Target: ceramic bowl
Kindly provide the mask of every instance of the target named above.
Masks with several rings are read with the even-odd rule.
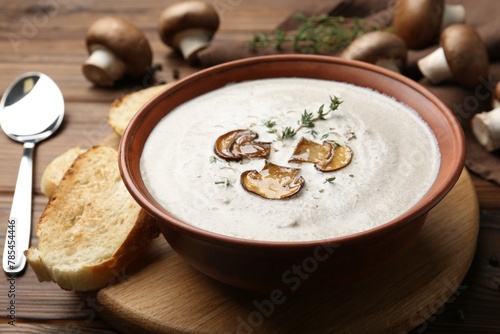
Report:
[[[323,56],[301,55],[280,55],[251,58],[227,63],[200,71],[172,85],[146,104],[131,121],[122,138],[119,154],[119,162],[123,179],[131,194],[142,207],[157,219],[160,230],[173,249],[189,264],[201,272],[221,282],[241,288],[257,291],[272,291],[277,289],[302,290],[341,287],[383,269],[407,250],[414,242],[425,221],[427,213],[451,190],[461,173],[464,162],[464,140],[462,130],[454,115],[440,100],[419,84],[403,76],[369,64]],[[436,180],[422,199],[409,210],[397,218],[373,229],[348,236],[318,241],[288,242],[255,241],[225,236],[200,229],[177,219],[159,205],[148,191],[141,177],[140,166],[141,153],[151,131],[164,116],[176,107],[191,99],[231,83],[258,79],[283,77],[299,77],[340,81],[370,88],[392,97],[416,110],[433,131],[437,139],[441,155],[440,169]]]

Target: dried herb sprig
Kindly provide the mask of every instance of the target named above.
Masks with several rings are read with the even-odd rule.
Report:
[[[294,138],[301,129],[306,128],[311,129],[309,132],[314,136],[317,134],[313,129],[315,125],[314,123],[319,120],[325,120],[325,117],[332,112],[338,109],[343,102],[343,101],[336,96],[332,97],[330,95],[330,103],[328,108],[325,112],[325,104],[321,105],[317,111],[315,117],[314,113],[304,110],[304,112],[301,116],[301,118],[298,122],[299,126],[295,129],[290,126],[288,126],[282,129],[281,133],[275,128],[276,122],[270,120],[262,123],[269,129],[268,132],[276,135],[280,141],[288,138],[289,139]]]
[[[299,13],[294,16],[294,20],[298,22],[297,30],[287,31],[279,29],[271,33],[256,33],[248,44],[249,49],[253,51],[260,49],[265,49],[270,47],[281,52],[288,47],[294,51],[300,53],[314,54],[319,53],[333,53],[341,50],[345,48],[353,41],[365,33],[377,30],[376,26],[366,24],[365,20],[358,18],[347,18],[340,16],[329,16],[325,14],[314,16],[309,16]]]

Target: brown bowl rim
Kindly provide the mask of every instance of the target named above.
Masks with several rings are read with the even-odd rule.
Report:
[[[425,214],[441,201],[453,187],[459,178],[464,167],[465,155],[465,141],[463,131],[454,113],[436,96],[426,88],[412,79],[384,68],[367,63],[328,56],[316,55],[286,54],[288,55],[275,55],[259,56],[232,61],[201,70],[182,79],[170,85],[141,108],[131,120],[120,140],[119,151],[119,169],[125,185],[132,196],[143,209],[157,219],[160,224],[168,224],[172,227],[196,238],[237,247],[244,247],[248,246],[259,247],[286,248],[291,247],[298,248],[326,244],[339,244],[360,238],[373,237],[399,227],[404,223],[409,223]],[[137,126],[143,122],[144,118],[165,96],[182,89],[201,78],[206,78],[218,73],[229,71],[238,68],[257,65],[263,63],[280,62],[307,62],[326,63],[351,67],[380,74],[389,78],[412,89],[424,97],[440,111],[450,128],[453,139],[454,155],[455,159],[451,160],[455,163],[449,174],[442,176],[444,180],[429,199],[422,201],[433,187],[414,205],[400,216],[379,226],[363,231],[339,237],[302,241],[276,241],[248,239],[228,236],[206,230],[189,224],[171,215],[158,204],[152,203],[145,194],[147,190],[142,182],[140,175],[135,175],[130,172],[130,156],[143,151],[130,150]]]

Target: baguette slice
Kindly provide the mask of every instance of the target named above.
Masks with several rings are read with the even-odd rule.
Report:
[[[153,239],[160,234],[153,218],[141,209],[128,192],[120,176],[118,165],[118,154],[115,149],[105,146],[96,146],[79,155],[64,176],[52,195],[39,221],[36,231],[38,238],[38,248],[29,248],[26,253],[27,261],[35,272],[39,281],[55,281],[62,289],[77,291],[92,291],[102,288],[117,278],[117,273],[122,273],[126,265]]]
[[[50,197],[66,172],[78,156],[87,150],[79,147],[73,147],[55,158],[47,165],[43,172],[40,183],[41,191],[45,196]],[[118,150],[120,137],[114,132],[104,138],[100,145],[110,146]]]
[[[42,175],[41,182],[41,191],[45,196],[50,197],[57,186],[61,180],[65,173],[69,168],[77,157],[85,151],[79,147],[73,147],[67,151],[57,157],[48,164],[44,171]]]
[[[147,88],[128,94],[121,98],[114,101],[110,109],[108,117],[108,122],[113,131],[120,136],[122,136],[130,121],[142,106],[166,88],[170,84],[161,84],[163,85],[154,86]]]

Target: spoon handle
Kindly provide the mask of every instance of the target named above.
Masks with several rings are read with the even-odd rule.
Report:
[[[8,223],[5,243],[3,257],[3,270],[8,274],[18,274],[24,269],[26,262],[26,258],[24,253],[28,248],[30,243],[31,231],[32,199],[33,158],[33,154],[35,146],[35,142],[26,142],[24,145],[24,151],[19,168],[17,181],[12,204],[10,216]]]

